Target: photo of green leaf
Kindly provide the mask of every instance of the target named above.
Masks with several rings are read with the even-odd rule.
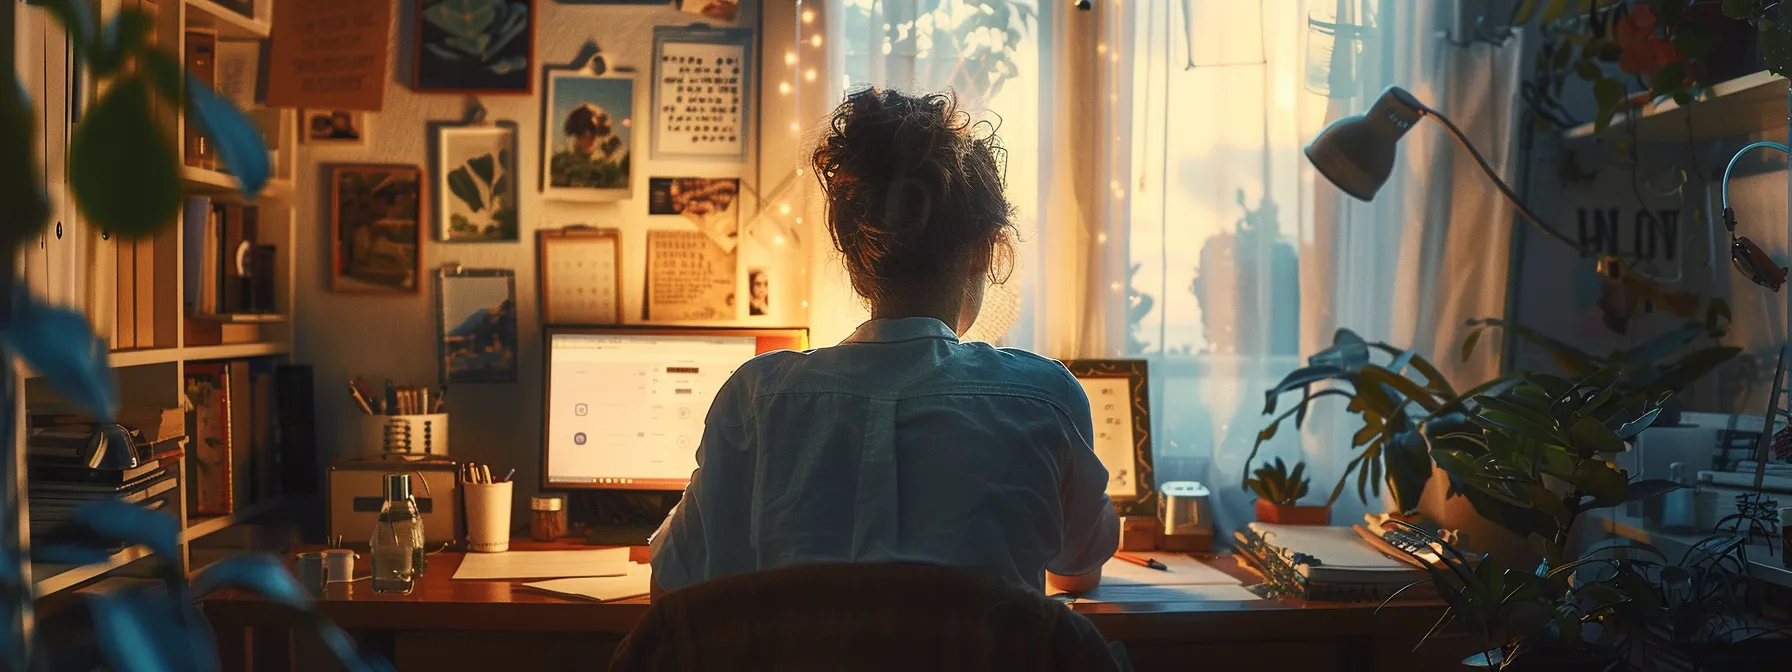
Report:
[[[440,240],[448,242],[513,242],[519,240],[517,213],[518,196],[513,178],[516,125],[510,121],[495,124],[469,126],[446,124],[432,124],[436,159],[434,164],[436,209]]]
[[[417,17],[414,87],[420,91],[441,92],[530,93],[532,88],[533,32],[533,0],[421,0]]]

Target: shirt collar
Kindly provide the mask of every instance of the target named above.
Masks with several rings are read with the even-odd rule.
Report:
[[[909,317],[911,318],[876,319],[865,322],[842,343],[887,343],[923,339],[944,339],[958,342],[958,337],[945,323],[935,318],[927,317]]]

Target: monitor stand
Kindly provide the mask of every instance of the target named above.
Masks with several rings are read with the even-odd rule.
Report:
[[[585,540],[586,545],[603,546],[645,546],[681,496],[682,492],[596,490],[569,494],[568,501],[573,522],[589,525]]]

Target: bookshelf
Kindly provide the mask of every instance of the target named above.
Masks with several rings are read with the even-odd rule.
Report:
[[[184,195],[253,214],[252,242],[274,246],[271,314],[236,316],[193,315],[197,295],[189,296],[192,264],[189,220],[184,214],[149,239],[121,240],[70,221],[66,235],[46,236],[38,252],[24,254],[24,276],[33,291],[52,303],[84,309],[97,331],[114,345],[108,361],[117,374],[123,403],[169,408],[186,406],[184,383],[191,363],[282,357],[291,354],[296,275],[297,211],[293,198],[299,123],[296,111],[261,107],[253,100],[261,46],[270,35],[273,0],[93,0],[103,20],[127,8],[141,9],[155,18],[154,42],[187,61],[190,47],[211,46],[214,88],[241,107],[260,129],[270,152],[271,172],[268,187],[254,195],[239,194],[240,181],[215,161],[208,161],[189,139],[183,112],[178,106],[161,105],[153,109],[180,154]],[[188,455],[171,468],[180,469],[178,505],[166,508],[179,516],[183,531],[180,567],[190,570],[186,544],[274,511],[284,503],[280,498],[244,505],[228,516],[189,517],[187,468]],[[128,547],[101,562],[80,566],[33,563],[33,585],[39,596],[72,590],[153,555],[146,547]],[[58,399],[46,380],[21,365],[26,407],[54,404]],[[87,88],[86,100],[106,84],[84,76],[70,81]],[[251,6],[250,16],[234,10],[233,6]],[[222,280],[209,286],[222,294]]]

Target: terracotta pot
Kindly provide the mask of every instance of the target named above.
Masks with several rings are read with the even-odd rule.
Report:
[[[1264,523],[1298,525],[1328,525],[1330,512],[1327,506],[1277,505],[1267,500],[1259,499],[1255,503],[1257,520]]]

